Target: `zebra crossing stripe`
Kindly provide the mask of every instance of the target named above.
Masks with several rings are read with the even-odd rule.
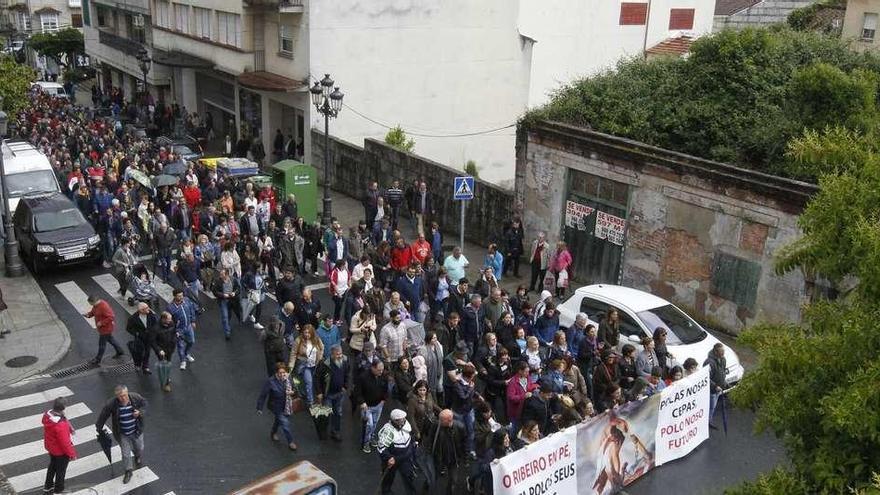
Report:
[[[107,459],[103,451],[102,451],[71,461],[67,470],[67,480],[74,478],[109,465]],[[46,468],[17,476],[7,479],[15,491],[22,492],[40,487],[45,482]],[[111,458],[114,463],[121,460],[121,451],[119,445],[114,445],[111,450]],[[90,490],[85,493],[93,493]]]
[[[122,476],[117,477],[108,481],[74,492],[73,495],[120,495],[128,492],[159,479],[159,477],[147,467],[133,471],[131,480],[127,484],[123,484],[122,480]]]
[[[36,393],[4,399],[0,400],[0,412],[38,404],[47,404],[59,397],[66,397],[74,395],[72,391],[66,387],[59,387]],[[4,464],[2,461],[0,464]]]
[[[92,308],[87,299],[88,297],[86,293],[82,291],[76,283],[72,281],[68,281],[54,285],[56,288],[80,314],[88,313]],[[96,328],[96,326],[94,318],[84,318],[92,328]]]
[[[43,440],[34,441],[0,450],[0,465],[5,465],[43,455],[46,453]],[[81,445],[95,440],[96,436],[79,432],[71,437],[73,445]]]
[[[156,289],[159,296],[164,299],[166,303],[170,303],[173,299],[173,292],[174,288],[163,281],[152,272],[148,269],[147,271]]]
[[[121,296],[116,289],[118,285],[118,280],[111,274],[106,273],[99,275],[91,277],[102,289],[131,314],[135,312],[137,308],[129,306],[126,297]]]
[[[19,418],[3,422],[0,422],[0,436],[4,436],[21,432],[40,427],[43,427],[41,422],[43,414],[42,412],[37,414]],[[69,419],[71,419],[89,414],[92,412],[84,403],[78,403],[68,406],[65,410],[65,416]],[[50,408],[47,404],[47,410]]]

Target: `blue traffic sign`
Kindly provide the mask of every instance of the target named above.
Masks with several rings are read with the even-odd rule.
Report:
[[[472,200],[474,197],[474,178],[470,176],[466,176],[462,177],[454,177],[454,200]]]

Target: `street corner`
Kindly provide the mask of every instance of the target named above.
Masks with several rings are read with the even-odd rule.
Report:
[[[24,276],[13,279],[0,277],[0,287],[3,293],[3,298],[8,307],[0,316],[0,324],[3,330],[9,330],[0,341],[0,391],[16,384],[28,378],[42,373],[56,365],[67,353],[71,345],[71,338],[67,328],[51,307],[45,295],[31,275],[27,271]]]

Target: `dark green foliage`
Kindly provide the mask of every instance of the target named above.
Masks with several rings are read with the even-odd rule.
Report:
[[[817,180],[818,172],[790,164],[785,154],[788,142],[803,135],[805,130],[837,125],[863,132],[877,121],[877,76],[880,72],[880,59],[871,54],[852,51],[843,41],[819,34],[774,28],[766,29],[727,30],[696,40],[687,59],[631,60],[622,62],[612,71],[575,82],[556,91],[548,104],[528,113],[523,119],[524,125],[544,119],[559,121],[582,126],[713,160],[733,163],[771,173],[812,181]]]

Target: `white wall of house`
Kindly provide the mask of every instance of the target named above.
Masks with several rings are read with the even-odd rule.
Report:
[[[517,32],[518,2],[509,0],[340,0],[331,2],[308,2],[309,57],[312,77],[319,79],[329,72],[342,88],[348,106],[331,124],[331,135],[358,143],[365,137],[383,139],[389,129],[368,119],[392,126],[399,124],[411,133],[445,135],[477,132],[513,124],[526,108],[532,44],[524,39]],[[462,167],[467,160],[475,160],[482,176],[494,183],[513,178],[515,129],[510,128],[490,134],[455,138],[414,137],[416,153],[455,167]],[[323,119],[311,111],[311,125],[323,129]]]
[[[623,58],[641,56],[645,47],[649,48],[668,38],[684,34],[702,35],[711,32],[715,5],[714,0],[643,0],[649,6],[647,25],[621,25],[621,0],[521,0],[519,24],[520,31],[536,40],[534,49],[530,82],[529,107],[545,104],[551,92],[562,84],[612,68]],[[669,30],[670,10],[674,9],[694,9],[694,21],[692,30]],[[630,0],[636,4],[642,0]]]

